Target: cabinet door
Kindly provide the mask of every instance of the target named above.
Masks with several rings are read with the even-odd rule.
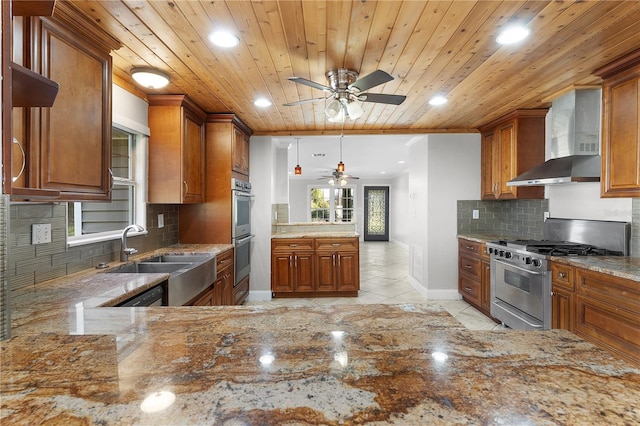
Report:
[[[234,304],[234,293],[233,280],[229,274],[228,274],[223,277],[222,284],[222,305],[229,306]]]
[[[492,200],[497,197],[494,193],[495,187],[494,183],[493,164],[494,136],[493,132],[482,135],[481,150],[481,196],[483,200]]]
[[[111,92],[112,62],[109,53],[93,47],[91,40],[78,35],[50,20],[33,20],[41,25],[40,44],[39,48],[41,73],[48,78],[59,83],[60,88],[54,104],[51,108],[39,109],[39,129],[35,129],[32,138],[39,138],[39,164],[30,164],[31,187],[35,181],[37,187],[62,191],[61,200],[110,200],[111,132]]]
[[[358,253],[351,253],[346,252],[337,254],[337,291],[359,291],[359,258]]]
[[[602,148],[602,169],[601,192],[602,197],[640,197],[640,66],[635,68],[609,80],[605,81],[603,88],[604,110]]]
[[[271,275],[271,288],[272,292],[294,292],[293,273],[293,256],[290,254],[277,253],[272,255],[271,268],[272,268]]]
[[[183,189],[182,201],[185,203],[199,203],[204,202],[204,128],[203,121],[198,117],[187,110],[184,111],[184,141],[182,149],[183,167],[182,177],[183,179]]]
[[[512,199],[516,198],[515,190],[511,187],[507,186],[508,181],[515,177],[516,146],[515,121],[511,121],[499,127],[498,128],[498,147],[499,145],[498,172],[496,175],[497,182],[496,186],[497,190],[495,194],[497,198],[504,199]]]
[[[552,320],[551,327],[554,329],[564,329],[573,332],[574,330],[574,315],[573,311],[574,303],[574,296],[572,292],[567,291],[563,288],[553,284],[552,299],[551,298],[552,311]]]
[[[316,256],[316,260],[317,270],[316,291],[321,292],[327,292],[336,291],[338,287],[337,282],[337,254],[334,252],[330,253],[321,253]]]
[[[232,149],[233,151],[233,170],[237,172],[249,176],[249,136],[245,134],[242,130],[234,126],[234,132]]]
[[[212,298],[212,306],[222,306],[223,304],[223,279],[222,277],[217,279],[214,283],[214,292]]]
[[[294,291],[299,292],[311,292],[315,290],[313,268],[313,255],[311,252],[306,254],[294,254],[293,258],[294,274]]]

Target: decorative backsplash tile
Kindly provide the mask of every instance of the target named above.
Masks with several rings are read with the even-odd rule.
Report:
[[[67,247],[66,203],[57,203],[21,204],[10,204],[9,234],[7,239],[8,259],[8,269],[7,278],[11,290],[74,273],[93,267],[101,262],[119,261],[120,240],[113,240],[72,247]],[[179,234],[178,205],[158,205],[148,204],[147,209],[147,234],[143,236],[134,236],[129,238],[130,246],[136,248],[140,252],[150,251],[178,243]],[[51,223],[52,243],[37,245],[31,245],[31,226],[35,223]],[[157,228],[157,218],[159,213],[164,214],[164,228]]]
[[[549,210],[548,200],[513,200],[497,201],[461,200],[457,201],[457,233],[462,234],[471,234],[476,233],[501,235],[511,237],[530,239],[541,239],[543,235],[544,213]],[[478,219],[473,218],[473,210],[478,210]]]

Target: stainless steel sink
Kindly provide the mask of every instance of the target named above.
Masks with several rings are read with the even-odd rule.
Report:
[[[215,281],[216,273],[216,258],[214,254],[188,255],[173,254],[157,256],[134,263],[125,265],[107,272],[110,273],[169,273],[167,292],[168,290],[168,306],[182,306],[208,287]]]

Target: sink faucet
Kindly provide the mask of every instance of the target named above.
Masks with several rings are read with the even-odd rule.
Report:
[[[145,230],[141,225],[133,224],[126,227],[123,232],[121,237],[122,241],[121,244],[120,261],[129,261],[129,255],[136,254],[138,251],[134,248],[128,248],[126,242],[127,233],[131,230],[136,230],[134,231],[141,232]]]

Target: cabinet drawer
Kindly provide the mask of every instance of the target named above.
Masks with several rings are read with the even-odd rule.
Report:
[[[358,250],[359,245],[358,238],[320,238],[315,240],[315,249],[318,251],[353,251]]]
[[[222,253],[216,254],[216,271],[218,275],[227,268],[232,267],[234,260],[234,255],[233,248]]]
[[[463,254],[474,256],[480,256],[482,253],[482,247],[484,244],[477,242],[464,239],[459,239],[459,255],[465,255]]]
[[[551,267],[552,273],[552,280],[553,284],[564,288],[571,291],[574,291],[574,274],[575,268],[567,265],[552,263]]]
[[[248,276],[244,279],[234,287],[234,304],[239,305],[243,303],[246,299],[249,293],[249,280],[250,276]]]
[[[284,239],[271,239],[271,246],[272,252],[283,252],[287,253],[305,251],[314,251],[314,240],[309,238],[305,238],[293,239],[286,238]]]
[[[479,281],[468,276],[464,275],[459,275],[459,291],[462,295],[464,297],[477,306],[480,306],[480,290],[481,286]]]
[[[613,305],[613,308],[620,308],[625,309],[640,315],[640,286],[638,282],[580,268],[576,268],[576,294],[590,298]]]
[[[459,274],[466,274],[476,279],[480,280],[481,274],[481,259],[462,255],[459,258]]]

